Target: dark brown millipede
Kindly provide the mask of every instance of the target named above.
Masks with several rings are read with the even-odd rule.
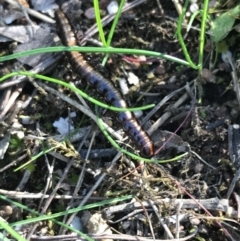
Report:
[[[95,88],[104,98],[107,103],[113,106],[121,108],[127,108],[127,103],[123,98],[120,92],[114,87],[112,83],[97,72],[84,60],[83,55],[78,52],[72,51],[74,52],[67,52],[68,57],[71,64],[76,73],[83,77],[87,82],[91,86]],[[124,112],[118,112],[116,118],[122,125],[124,130],[135,144],[138,148],[143,156],[150,157],[154,155],[154,146],[149,136],[142,128],[138,122],[133,114],[129,110]],[[71,24],[61,9],[57,9],[55,12],[56,21],[58,25],[59,33],[62,43],[67,46],[76,46],[76,39],[72,30]]]

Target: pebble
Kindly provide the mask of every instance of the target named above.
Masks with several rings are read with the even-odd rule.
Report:
[[[161,65],[159,66],[155,69],[155,73],[158,75],[162,75],[166,73],[164,66]]]
[[[107,7],[107,10],[109,14],[113,14],[117,13],[118,9],[118,5],[117,1],[111,1]]]
[[[1,217],[7,219],[12,215],[13,211],[12,207],[8,205],[3,205],[1,206],[0,207],[0,213]]]
[[[139,79],[134,73],[130,72],[129,72],[128,76],[128,80],[129,84],[138,85],[139,85]]]
[[[84,12],[85,17],[89,19],[94,19],[95,17],[95,12],[93,7],[89,8]]]
[[[22,116],[21,118],[22,124],[27,125],[29,125],[31,121],[31,117],[29,116]]]
[[[229,51],[227,51],[223,53],[222,54],[221,56],[223,61],[227,64],[229,64],[232,58],[232,53]]]
[[[140,118],[143,114],[143,111],[139,110],[140,111],[134,111],[134,114],[136,118]]]
[[[119,78],[119,84],[122,94],[125,95],[129,92],[129,89],[125,78]]]
[[[202,68],[202,78],[206,81],[210,83],[216,83],[216,76],[208,69],[204,68],[203,70]]]
[[[190,223],[193,225],[199,225],[201,223],[200,219],[196,218],[197,217],[193,217],[191,218],[190,219]]]
[[[199,7],[197,3],[193,3],[191,4],[189,10],[190,8],[190,12],[194,13],[199,10]]]
[[[83,226],[80,218],[76,216],[75,216],[71,223],[70,222],[70,226],[79,231],[82,231],[83,230]]]

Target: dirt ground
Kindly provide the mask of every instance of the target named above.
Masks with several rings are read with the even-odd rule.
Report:
[[[120,240],[121,234],[128,235],[124,240],[155,240],[167,240],[172,237],[176,240],[240,240],[239,227],[239,194],[240,189],[238,178],[232,187],[232,181],[240,166],[238,159],[239,133],[237,124],[239,123],[239,106],[232,82],[232,67],[224,62],[219,53],[214,64],[215,46],[211,39],[211,35],[207,32],[205,41],[203,70],[201,76],[197,70],[167,60],[145,56],[112,54],[108,56],[106,66],[102,66],[103,54],[83,53],[85,60],[106,78],[112,80],[115,87],[119,89],[119,79],[138,78],[138,84],[128,84],[129,91],[124,97],[130,107],[152,104],[157,106],[150,116],[150,110],[144,110],[139,120],[145,130],[149,130],[157,152],[160,147],[159,153],[155,154],[152,160],[168,160],[184,154],[182,158],[164,163],[142,162],[122,153],[113,164],[113,160],[118,152],[112,146],[96,124],[89,116],[83,114],[75,104],[71,105],[59,96],[64,95],[79,102],[78,97],[66,87],[32,79],[7,87],[2,84],[12,80],[0,83],[1,106],[1,139],[8,137],[9,145],[0,163],[0,193],[18,201],[35,210],[54,213],[85,204],[98,202],[109,198],[133,195],[132,203],[141,205],[137,208],[128,206],[121,210],[119,204],[127,205],[132,199],[122,202],[77,213],[81,219],[83,232],[98,235],[97,225],[90,217],[99,214],[97,222],[105,231],[111,229],[112,234],[116,234],[115,240]],[[176,35],[178,13],[172,1],[152,1],[148,0],[122,14],[111,43],[111,47],[151,50],[186,60]],[[83,78],[76,73],[65,54],[50,54],[57,59],[52,67],[39,73],[73,83],[90,96],[104,102],[100,92],[87,85]],[[87,39],[85,33],[95,24],[95,19],[90,19],[87,10],[92,7],[92,1],[83,0],[69,9],[68,16],[72,24],[79,43],[88,46],[98,46],[100,42],[97,33]],[[195,19],[189,32],[183,27],[182,32],[186,46],[193,61],[197,64],[198,58],[200,19]],[[71,124],[80,136],[77,140],[70,139],[58,142],[58,133],[53,123],[61,118],[67,118],[74,111],[77,116],[70,119]],[[91,112],[100,117],[119,135],[125,136],[120,123],[116,121],[116,113],[99,107],[86,100]],[[0,76],[18,69],[32,70],[35,64],[27,65],[36,57],[32,57],[21,64],[17,59],[1,63]],[[240,34],[233,29],[225,39],[235,61],[236,73],[238,75],[239,42]],[[1,215],[11,223],[29,217],[29,212],[15,208],[5,201],[1,201],[2,213],[7,208],[14,209],[10,214]],[[59,225],[41,222],[34,233],[35,240],[39,240],[36,233],[46,236],[59,234]],[[65,195],[77,195],[78,199],[55,198],[48,204],[46,199],[40,200],[34,195],[40,192],[44,194]],[[1,55],[10,54],[21,43],[15,42],[0,43]],[[131,140],[117,142],[122,148],[139,155],[139,150]],[[14,169],[28,162],[38,153],[43,154],[16,173]],[[23,17],[7,26],[28,24],[28,20]],[[4,108],[17,91],[17,96],[10,108],[4,114]],[[55,24],[46,24],[42,26],[49,28],[52,35],[57,33]],[[106,15],[107,0],[100,3],[102,14]],[[33,226],[22,227],[20,232],[29,232]],[[41,20],[31,17],[36,25],[44,24]],[[9,195],[5,191],[15,191],[16,197]],[[111,27],[109,23],[104,29],[106,35]],[[23,192],[32,194],[32,198],[22,196]],[[46,86],[50,87],[60,94],[53,94]],[[11,10],[6,3],[0,1],[1,5]],[[65,240],[76,240],[76,237],[69,237]],[[86,194],[90,192],[90,197],[85,201]],[[24,138],[19,138],[19,133],[24,133]],[[134,239],[136,234],[144,239]],[[51,149],[46,155],[41,152]],[[176,218],[181,219],[176,227]],[[227,11],[227,6],[223,5],[223,10]],[[51,46],[44,42],[41,46]],[[116,205],[117,211],[111,210]],[[173,236],[167,234],[167,229]],[[23,106],[29,100],[28,104]]]

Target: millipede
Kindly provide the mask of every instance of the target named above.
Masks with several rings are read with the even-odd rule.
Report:
[[[95,88],[104,99],[106,103],[119,108],[127,108],[128,106],[126,102],[123,98],[121,93],[114,86],[112,82],[105,78],[99,73],[92,68],[84,59],[83,55],[81,53],[74,51],[67,53],[70,63],[74,71],[78,74],[91,86]],[[118,122],[122,125],[124,131],[130,138],[135,144],[140,151],[141,155],[148,157],[152,157],[154,154],[154,146],[148,134],[144,131],[139,123],[133,114],[129,110],[124,112],[118,112],[116,118]],[[58,30],[60,38],[63,44],[67,46],[76,46],[76,39],[70,23],[64,12],[60,8],[55,11],[55,15],[56,21],[58,25]]]

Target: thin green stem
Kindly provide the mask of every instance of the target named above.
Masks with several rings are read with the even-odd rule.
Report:
[[[189,154],[187,153],[185,153],[174,158],[166,160],[161,160],[149,159],[141,157],[127,151],[119,146],[112,138],[108,133],[106,129],[104,127],[102,123],[101,119],[98,118],[98,125],[101,130],[111,144],[118,150],[126,154],[136,160],[140,161],[144,161],[150,163],[166,163],[175,161],[179,160],[183,157],[187,155]]]
[[[124,6],[125,0],[121,0],[120,5],[117,12],[111,27],[107,40],[107,44],[106,47],[109,47],[111,44],[112,38],[115,31],[115,29],[119,20],[122,10],[123,6]],[[102,63],[103,67],[105,65],[109,56],[109,54],[106,54],[106,55],[103,60]]]
[[[8,223],[9,228],[19,225],[22,225],[34,222],[37,220],[42,221],[43,219],[42,220],[43,215],[25,206],[4,196],[0,194],[0,199],[8,202],[14,205],[15,206],[27,211],[33,214],[34,215],[38,216],[37,218],[24,220],[9,224]],[[66,211],[56,214],[49,215],[45,215],[43,216],[48,217],[44,220],[48,220],[50,219],[55,223],[59,225],[63,226],[73,232],[75,232],[82,237],[89,241],[93,241],[93,239],[81,232],[61,222],[54,219],[52,215],[56,215],[56,217],[59,217],[64,215],[73,213],[78,211],[78,208],[75,209],[71,209],[67,211]],[[98,202],[96,207],[102,206],[108,204],[115,203],[113,202],[123,201],[132,198],[132,195],[127,195],[129,196],[119,197],[114,199],[106,200],[102,202]],[[93,208],[93,206],[91,207],[88,205],[87,209]],[[16,238],[17,240],[26,241],[25,239],[22,240],[18,238]],[[0,222],[0,227],[5,229],[3,225],[2,226]],[[83,208],[86,207],[85,205]]]
[[[64,86],[69,89],[70,89],[76,93],[80,94],[82,97],[95,104],[104,108],[119,112],[130,111],[144,110],[155,107],[154,106],[154,104],[149,105],[141,107],[127,108],[119,108],[105,104],[91,97],[76,87],[69,84],[63,81],[45,76],[44,75],[36,74],[25,71],[20,71],[16,72],[13,72],[4,76],[0,78],[0,82],[1,82],[11,77],[16,76],[28,76],[39,79],[58,84]]]
[[[57,147],[56,145],[55,147],[53,147],[43,150],[36,155],[32,157],[31,158],[31,159],[15,169],[14,168],[14,172],[16,172],[24,168],[36,160],[40,157],[50,152],[51,151],[55,150]]]
[[[109,47],[111,43],[114,32],[120,17],[122,11],[123,5],[124,7],[125,0],[121,0],[121,3],[120,4],[117,12],[112,25],[108,36],[107,43],[107,47]]]
[[[125,200],[131,199],[134,196],[130,195],[126,195],[128,196],[119,197],[108,200],[100,201],[102,202],[93,203],[79,207],[56,213],[49,215],[42,215],[38,217],[32,218],[28,220],[24,220],[10,224],[12,227],[20,224],[25,225],[31,223],[36,222],[53,219],[66,215],[67,215],[85,210],[96,208],[98,208],[101,206],[103,206],[116,203],[117,202],[121,202]],[[1,197],[2,199],[2,194]]]
[[[101,41],[104,46],[107,46],[107,43],[106,42],[104,33],[102,25],[100,13],[99,2],[98,0],[94,0],[94,6],[96,21],[98,28],[99,34]]]
[[[181,28],[183,21],[184,15],[185,17],[187,7],[189,2],[189,0],[186,0],[183,8],[182,13],[179,17],[177,28],[177,34],[179,41],[179,42],[181,46],[186,59],[190,66],[191,67],[195,69],[198,69],[199,67],[195,65],[192,61],[190,57],[187,49],[182,36],[181,32]]]
[[[205,38],[206,26],[208,10],[209,0],[204,0],[204,3],[202,15],[202,19],[201,28],[200,37],[199,54],[199,62],[198,60],[199,66],[199,72],[201,72],[203,64],[204,47],[205,42]]]
[[[202,10],[197,10],[199,11],[194,12],[191,17],[187,26],[186,32],[187,30],[187,33],[190,29],[194,20],[197,16],[198,15],[202,13]]]
[[[93,53],[103,53],[116,54],[137,55],[143,55],[147,56],[160,58],[164,59],[184,65],[189,66],[191,65],[188,62],[178,58],[168,55],[157,52],[145,50],[135,49],[120,48],[94,47],[80,47],[74,46],[70,47],[62,46],[56,46],[58,47],[53,47],[41,48],[29,50],[22,52],[17,53],[6,56],[0,57],[0,62],[31,55],[39,54],[44,53],[61,52],[65,52],[65,51],[69,52],[74,51]]]
[[[25,239],[20,235],[6,222],[1,218],[0,221],[0,227],[4,229],[4,230],[10,234],[11,234],[11,236],[17,240],[22,241],[26,241],[26,239]],[[10,240],[6,238],[5,240]],[[2,240],[4,241],[4,239],[0,239]]]

